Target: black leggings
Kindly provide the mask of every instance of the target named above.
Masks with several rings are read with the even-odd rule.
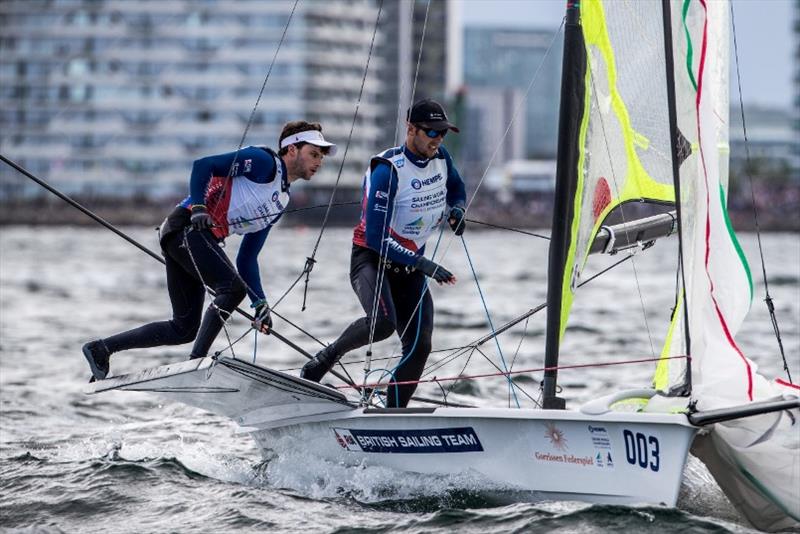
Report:
[[[418,271],[408,273],[400,266],[398,270],[386,269],[377,304],[373,341],[378,342],[386,339],[396,331],[400,335],[403,353],[400,365],[394,372],[392,380],[397,382],[419,380],[431,350],[434,310],[432,298],[427,290],[425,275]],[[379,268],[379,255],[370,249],[354,245],[352,251],[350,277],[352,286],[363,308],[367,315],[350,324],[329,349],[337,357],[369,343]],[[391,386],[387,392],[387,407],[405,407],[416,389],[416,384]]]
[[[177,345],[195,341],[191,354],[192,358],[206,356],[214,340],[224,324],[222,317],[227,318],[246,295],[246,289],[237,272],[209,230],[200,231],[180,229],[163,238],[162,249],[166,264],[167,284],[173,315],[171,320],[155,322],[103,339],[110,353],[133,348],[146,348],[167,345]],[[215,291],[216,297],[203,316],[205,293],[203,282]]]

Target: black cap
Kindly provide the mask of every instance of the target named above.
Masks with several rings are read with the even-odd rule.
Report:
[[[441,104],[431,99],[424,99],[414,104],[408,112],[407,117],[408,122],[426,128],[440,130],[450,129],[457,133],[460,132],[458,128],[447,120],[446,114]]]

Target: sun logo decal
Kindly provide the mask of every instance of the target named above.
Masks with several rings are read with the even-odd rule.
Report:
[[[563,451],[568,450],[567,441],[564,435],[564,432],[558,428],[552,423],[546,423],[545,426],[546,426],[545,437],[549,439],[551,444],[557,449]]]

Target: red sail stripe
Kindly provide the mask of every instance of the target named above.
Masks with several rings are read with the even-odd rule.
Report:
[[[705,0],[699,0],[706,15],[703,25],[703,33],[697,86],[696,103],[697,130],[701,163],[703,170],[706,189],[705,253],[705,270],[710,286],[710,295],[721,326],[729,344],[737,353],[743,361],[746,369],[748,385],[747,390],[748,399],[752,401],[753,380],[751,366],[734,340],[714,294],[714,285],[709,272],[710,242],[710,196],[707,171],[700,130],[700,105],[702,93],[703,78],[707,49],[707,8]]]
[[[794,384],[786,381],[780,378],[776,379],[777,384],[795,389],[800,390],[800,385]]]

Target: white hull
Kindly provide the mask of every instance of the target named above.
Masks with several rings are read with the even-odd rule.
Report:
[[[675,505],[689,446],[696,430],[681,416],[614,414],[603,416],[588,416],[577,412],[544,410],[437,408],[424,413],[403,410],[357,409],[313,423],[257,430],[252,435],[262,450],[277,452],[300,443],[315,455],[348,465],[379,465],[397,470],[437,475],[472,474],[501,487],[532,492],[542,499],[567,500],[623,504],[648,503]]]
[[[534,499],[576,500],[606,503],[649,503],[675,506],[688,450],[696,430],[683,415],[611,412],[593,415],[575,411],[453,408],[365,409],[347,401],[338,391],[291,376],[244,362],[222,358],[216,365],[209,359],[184,362],[94,383],[93,392],[117,389],[153,392],[164,398],[189,404],[233,419],[242,427],[239,431],[250,433],[267,458],[300,443],[313,455],[347,465],[377,465],[408,472],[438,475],[464,474],[477,476],[497,487],[531,492]]]

